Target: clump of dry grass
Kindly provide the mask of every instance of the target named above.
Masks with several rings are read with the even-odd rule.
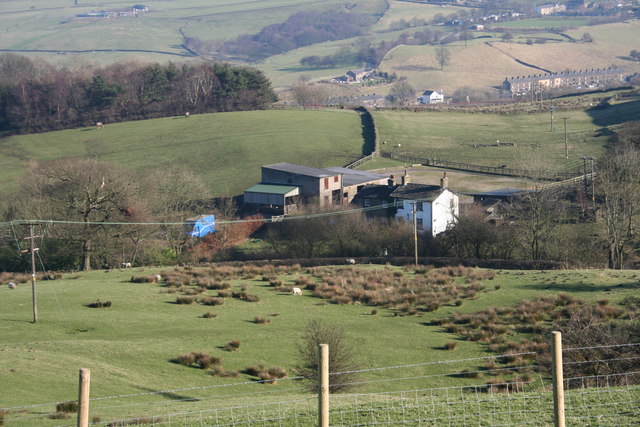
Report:
[[[88,304],[85,306],[92,308],[108,308],[112,307],[112,302],[110,301],[105,301],[97,300],[97,301]]]
[[[267,324],[271,322],[271,320],[264,317],[258,316],[256,316],[253,321],[253,323],[258,324]]]

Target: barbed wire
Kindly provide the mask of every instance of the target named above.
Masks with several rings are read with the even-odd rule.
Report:
[[[612,348],[631,346],[640,346],[640,343],[627,343],[623,344],[617,344],[598,346],[581,347],[567,348],[562,348],[563,352],[568,351],[587,350],[591,349]]]
[[[635,360],[640,359],[640,356],[636,356],[634,357],[613,358],[607,359],[600,359],[581,361],[563,362],[563,365],[586,364],[591,363],[601,363],[614,361],[618,361]]]
[[[538,354],[542,353],[541,351],[539,352],[532,352],[512,353],[490,356],[461,359],[442,361],[436,361],[420,363],[400,365],[384,367],[355,370],[338,372],[328,374],[331,376],[359,373],[370,372],[382,370],[399,369],[404,368],[424,366],[462,362],[482,360],[492,359],[525,355]]]

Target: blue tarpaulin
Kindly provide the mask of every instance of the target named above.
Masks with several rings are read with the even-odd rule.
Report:
[[[202,237],[210,233],[215,232],[215,215],[204,215],[190,220],[186,222],[189,229],[189,234],[193,237]]]

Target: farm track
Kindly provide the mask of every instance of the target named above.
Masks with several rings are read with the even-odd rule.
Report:
[[[546,73],[552,73],[552,71],[532,64],[530,64],[515,57],[509,53],[504,51],[501,49],[495,46],[490,42],[484,42],[486,45],[498,51],[504,55],[512,59],[516,62],[527,67],[542,71]]]

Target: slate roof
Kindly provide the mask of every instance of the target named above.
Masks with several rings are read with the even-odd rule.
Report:
[[[366,185],[357,193],[355,197],[358,198],[375,199],[385,201],[389,200],[391,193],[398,187],[394,186],[390,187],[389,186],[381,185],[369,184],[371,185]]]
[[[391,193],[391,197],[395,198],[411,200],[432,201],[436,199],[445,189],[436,185],[428,185],[408,183],[408,184],[399,187]]]
[[[283,162],[264,166],[261,167],[268,169],[292,173],[300,175],[309,176],[319,178],[329,177],[337,174],[329,174],[326,169],[321,169]]]
[[[342,183],[343,187],[369,183],[373,181],[377,181],[389,178],[385,175],[383,175],[371,172],[357,170],[341,167],[329,167],[324,169],[335,174],[342,174]]]

